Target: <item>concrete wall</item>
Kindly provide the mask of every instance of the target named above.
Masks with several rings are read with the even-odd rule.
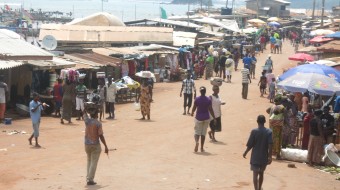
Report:
[[[289,11],[281,11],[281,6],[285,6],[284,4],[278,3],[274,1],[269,0],[263,1],[265,0],[259,0],[259,8],[268,7],[270,7],[270,9],[268,12],[263,10],[261,11],[259,11],[259,15],[266,16],[267,16],[268,13],[268,16],[272,17],[289,16]],[[249,1],[247,2],[246,3],[246,8],[249,9],[256,11],[257,11],[257,1]],[[283,16],[282,14],[283,12]]]

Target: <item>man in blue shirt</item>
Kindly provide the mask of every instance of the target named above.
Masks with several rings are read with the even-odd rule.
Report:
[[[261,115],[260,114],[257,118],[258,128],[256,128],[252,130],[249,138],[247,144],[247,148],[243,155],[244,158],[246,158],[247,153],[252,149],[251,157],[250,161],[251,167],[252,172],[253,170],[253,181],[255,190],[260,190],[262,189],[263,177],[267,165],[271,164],[272,160],[272,143],[273,145],[272,136],[272,130],[264,127],[264,125],[266,121],[265,116]]]
[[[29,106],[30,114],[32,122],[33,129],[33,133],[29,139],[29,144],[32,145],[32,140],[34,136],[35,140],[35,147],[39,148],[40,147],[41,147],[38,142],[39,133],[39,129],[41,117],[41,111],[44,110],[42,109],[48,105],[45,103],[41,103],[39,100],[39,96],[37,93],[33,93],[33,99],[30,103]]]
[[[250,55],[251,54],[247,55],[243,58],[244,68],[248,68],[246,69],[250,70],[250,67],[252,63],[252,59]]]

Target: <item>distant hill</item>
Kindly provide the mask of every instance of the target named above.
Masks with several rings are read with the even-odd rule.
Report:
[[[172,2],[170,3],[175,4],[189,4],[187,3],[192,4],[200,4],[201,2],[201,0],[172,0]],[[207,6],[212,6],[213,4],[213,0],[202,0],[202,5]]]

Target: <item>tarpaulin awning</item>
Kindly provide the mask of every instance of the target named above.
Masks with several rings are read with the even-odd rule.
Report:
[[[324,36],[317,36],[315,37],[308,42],[313,43],[320,43],[327,42],[333,40],[332,38],[324,38]]]

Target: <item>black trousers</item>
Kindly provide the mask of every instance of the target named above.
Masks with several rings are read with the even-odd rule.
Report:
[[[193,93],[192,95],[192,93],[190,94],[184,93],[184,108],[188,106],[190,108],[192,104]]]
[[[242,97],[243,99],[247,99],[248,91],[248,83],[242,83]]]

